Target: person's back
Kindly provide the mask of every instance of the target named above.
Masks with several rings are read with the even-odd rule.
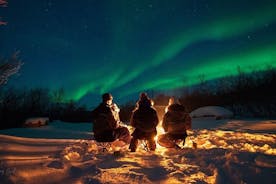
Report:
[[[131,121],[131,125],[135,128],[139,129],[141,131],[147,132],[151,132],[155,130],[158,123],[158,120],[156,111],[150,106],[146,106],[144,107],[140,107],[136,110],[133,113],[133,115]]]
[[[185,108],[183,105],[177,104],[173,104],[168,107],[168,111],[164,116],[162,125],[166,133],[167,132],[173,134],[178,134],[185,133],[187,129],[191,126],[191,119],[188,113],[185,112]]]
[[[111,131],[117,127],[117,123],[112,113],[111,109],[107,104],[103,103],[102,103],[92,112],[93,122],[93,128],[94,136],[96,137],[106,131]]]
[[[129,132],[127,128],[122,126],[120,126],[120,121],[118,113],[119,113],[119,109],[116,104],[112,103],[113,98],[111,94],[107,93],[106,93],[102,95],[103,102],[97,107],[97,108],[92,111],[92,116],[94,137],[96,141],[103,142],[112,142],[116,140],[117,139],[121,140],[127,143],[129,143],[131,137]]]
[[[147,141],[149,145],[149,149],[151,150],[155,150],[156,146],[154,139],[154,138],[157,134],[156,127],[158,123],[158,118],[157,113],[153,107],[152,106],[151,101],[145,94],[144,96],[142,92],[139,102],[137,103],[138,107],[133,111],[131,118],[131,124],[135,129],[132,135],[132,139],[130,144],[130,148],[132,152],[136,151],[139,139],[143,139]]]
[[[187,112],[186,114],[185,108],[183,105],[175,103],[176,104],[172,104],[168,107],[168,111],[164,114],[163,121],[162,125],[165,131],[165,134],[159,136],[158,139],[158,143],[162,146],[169,148],[174,147],[178,147],[177,142],[179,140],[183,140],[183,144],[185,144],[185,140],[187,136],[187,134],[186,130],[191,128],[191,118]]]

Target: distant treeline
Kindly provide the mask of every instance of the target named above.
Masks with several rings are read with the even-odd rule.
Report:
[[[14,127],[18,127],[22,126],[24,122],[27,118],[34,117],[48,117],[52,120],[58,120],[72,122],[87,122],[91,121],[91,114],[85,106],[80,106],[73,101],[68,102],[64,103],[64,93],[63,89],[51,92],[47,89],[42,89],[20,90],[12,88],[8,89],[2,89],[0,92],[0,127],[1,129]]]
[[[199,107],[213,105],[222,106],[227,108],[233,112],[236,116],[253,117],[257,117],[276,118],[276,68],[269,67],[264,71],[258,71],[247,74],[238,69],[239,74],[235,76],[221,78],[213,81],[205,81],[203,76],[200,77],[200,84],[189,88],[185,88],[181,90],[182,93],[179,98],[180,103],[186,106],[188,113]],[[91,109],[89,110],[84,106],[77,105],[74,101],[64,103],[64,92],[62,89],[55,91],[50,91],[47,89],[41,89],[21,90],[12,88],[6,89],[1,87],[0,92],[0,129],[15,127],[20,127],[24,123],[25,119],[32,117],[48,117],[52,120],[59,120],[69,122],[91,122]],[[120,117],[123,122],[129,122],[131,113],[135,106],[135,102],[130,102],[120,106]],[[170,96],[160,93],[156,93],[153,99],[156,106],[157,105],[167,105]]]
[[[233,112],[236,116],[253,117],[276,117],[276,69],[268,66],[266,71],[256,71],[249,74],[244,73],[240,68],[237,68],[238,72],[237,76],[226,77],[222,78],[212,81],[205,81],[203,76],[199,85],[192,88],[187,88],[182,90],[183,94],[180,96],[179,100],[182,104],[186,106],[187,110],[190,112],[200,107],[205,106],[222,106],[227,108]],[[163,94],[158,94],[155,99],[155,102],[168,101],[169,97]]]
[[[237,68],[238,74],[237,76],[230,76],[211,81],[205,81],[203,76],[199,76],[199,85],[181,89],[181,93],[178,97],[179,102],[185,106],[188,112],[191,112],[196,109],[205,106],[222,106],[232,111],[236,117],[276,118],[276,69],[269,66],[268,65],[266,71],[256,71],[249,74],[244,73],[240,68]],[[129,102],[120,107],[121,109],[120,114],[122,122],[129,122],[131,113],[135,106],[135,102]],[[161,93],[155,92],[153,99],[155,106],[166,106],[171,96]]]

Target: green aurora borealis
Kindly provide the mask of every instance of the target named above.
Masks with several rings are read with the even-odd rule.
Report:
[[[272,0],[259,1],[255,0],[229,1],[200,0],[186,1],[179,0],[165,1],[122,1],[83,1],[76,5],[72,0],[65,4],[54,0],[44,0],[39,2],[32,1],[31,5],[10,2],[8,8],[4,8],[2,17],[7,17],[9,25],[0,27],[0,37],[3,41],[0,45],[0,53],[12,52],[16,47],[20,49],[25,63],[20,76],[12,80],[9,85],[18,84],[33,87],[38,86],[53,89],[64,88],[68,99],[79,100],[89,95],[96,96],[108,91],[113,93],[118,98],[128,98],[142,91],[153,90],[171,90],[186,86],[197,84],[201,74],[208,80],[237,74],[237,66],[245,72],[249,72],[257,70],[265,70],[269,66],[276,67],[276,1]],[[29,9],[27,15],[23,15],[23,8]],[[17,17],[13,12],[19,13]],[[73,11],[74,15],[69,13]]]

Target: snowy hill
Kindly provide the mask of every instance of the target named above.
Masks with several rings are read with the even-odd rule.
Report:
[[[103,152],[100,144],[91,139],[91,123],[76,124],[72,124],[61,122],[50,123],[48,127],[21,129],[0,130],[0,179],[1,183],[84,183],[88,184],[107,183],[225,183],[276,183],[275,172],[276,174],[276,120],[270,120],[263,121],[257,120],[222,120],[216,121],[209,119],[196,119],[193,124],[195,128],[187,133],[190,135],[183,150],[176,150],[163,148],[158,146],[156,152],[147,152],[140,147],[137,152],[131,153],[127,151],[127,147],[123,147],[120,153],[113,154],[119,147],[110,148],[110,152]],[[197,148],[193,147],[193,143],[197,143]]]

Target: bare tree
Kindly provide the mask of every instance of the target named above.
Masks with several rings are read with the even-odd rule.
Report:
[[[7,7],[7,3],[8,4],[6,0],[0,0],[0,7]],[[0,17],[0,27],[2,25],[6,25],[7,23],[8,22],[2,21],[2,17]]]
[[[21,61],[18,57],[19,52],[17,51],[9,58],[8,59],[0,58],[0,86],[6,83],[7,83],[9,77],[17,73],[21,67],[23,63]],[[0,7],[7,7],[8,2],[6,1],[8,0],[0,0]],[[8,23],[1,20],[3,19],[0,16],[0,27],[1,25],[5,25]]]
[[[19,52],[17,50],[11,57],[7,59],[1,59],[0,57],[0,86],[8,82],[9,77],[17,73],[23,64],[21,60],[18,57]]]
[[[199,87],[199,89],[198,89],[200,93],[207,93],[208,92],[208,88],[206,78],[207,77],[203,74],[199,74],[201,75],[198,75]]]
[[[61,88],[52,92],[52,101],[56,103],[62,103],[64,100],[65,93],[63,88]]]
[[[6,7],[8,3],[7,2],[6,0],[0,0],[0,6],[2,7]]]

